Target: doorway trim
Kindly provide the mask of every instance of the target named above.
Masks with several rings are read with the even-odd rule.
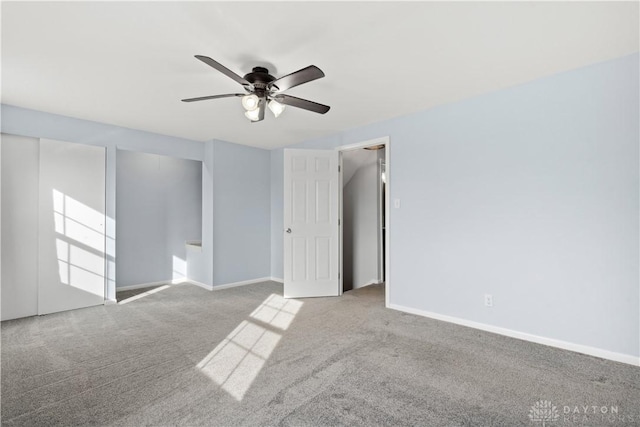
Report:
[[[334,149],[340,151],[340,167],[342,170],[342,153],[348,151],[384,144],[385,148],[385,199],[384,203],[385,215],[385,231],[384,235],[385,239],[384,275],[385,289],[385,307],[389,308],[390,282],[390,203],[391,197],[390,174],[390,140],[389,136],[385,136],[337,147]],[[341,296],[343,292],[343,217],[343,192],[342,183],[343,175],[341,170],[339,181],[340,180],[339,190],[337,193],[339,198],[338,202],[339,206],[339,217],[341,225],[339,232],[340,239],[339,246],[340,251],[339,256],[339,260],[340,278],[339,283]]]

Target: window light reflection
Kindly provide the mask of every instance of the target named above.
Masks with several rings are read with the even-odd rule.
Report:
[[[286,300],[281,296],[272,294],[255,310],[250,314],[249,319],[243,321],[212,351],[197,364],[198,368],[224,390],[237,400],[241,401],[282,337],[281,333],[289,327],[302,306],[304,302],[293,300]]]

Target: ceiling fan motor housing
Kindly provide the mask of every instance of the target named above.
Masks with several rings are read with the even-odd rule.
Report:
[[[267,90],[267,85],[277,79],[274,76],[270,75],[267,68],[262,67],[254,67],[251,72],[245,75],[244,79],[254,85],[256,95],[260,97],[264,97]]]

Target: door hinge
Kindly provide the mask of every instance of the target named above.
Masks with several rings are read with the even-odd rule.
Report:
[[[338,220],[338,224],[340,227],[341,223],[341,221],[339,218]]]
[[[341,167],[342,166],[338,165],[338,172],[341,172]]]

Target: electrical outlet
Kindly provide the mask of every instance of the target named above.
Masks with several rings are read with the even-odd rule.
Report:
[[[485,294],[484,299],[485,306],[490,307],[494,306],[493,305],[492,295],[490,294]]]

